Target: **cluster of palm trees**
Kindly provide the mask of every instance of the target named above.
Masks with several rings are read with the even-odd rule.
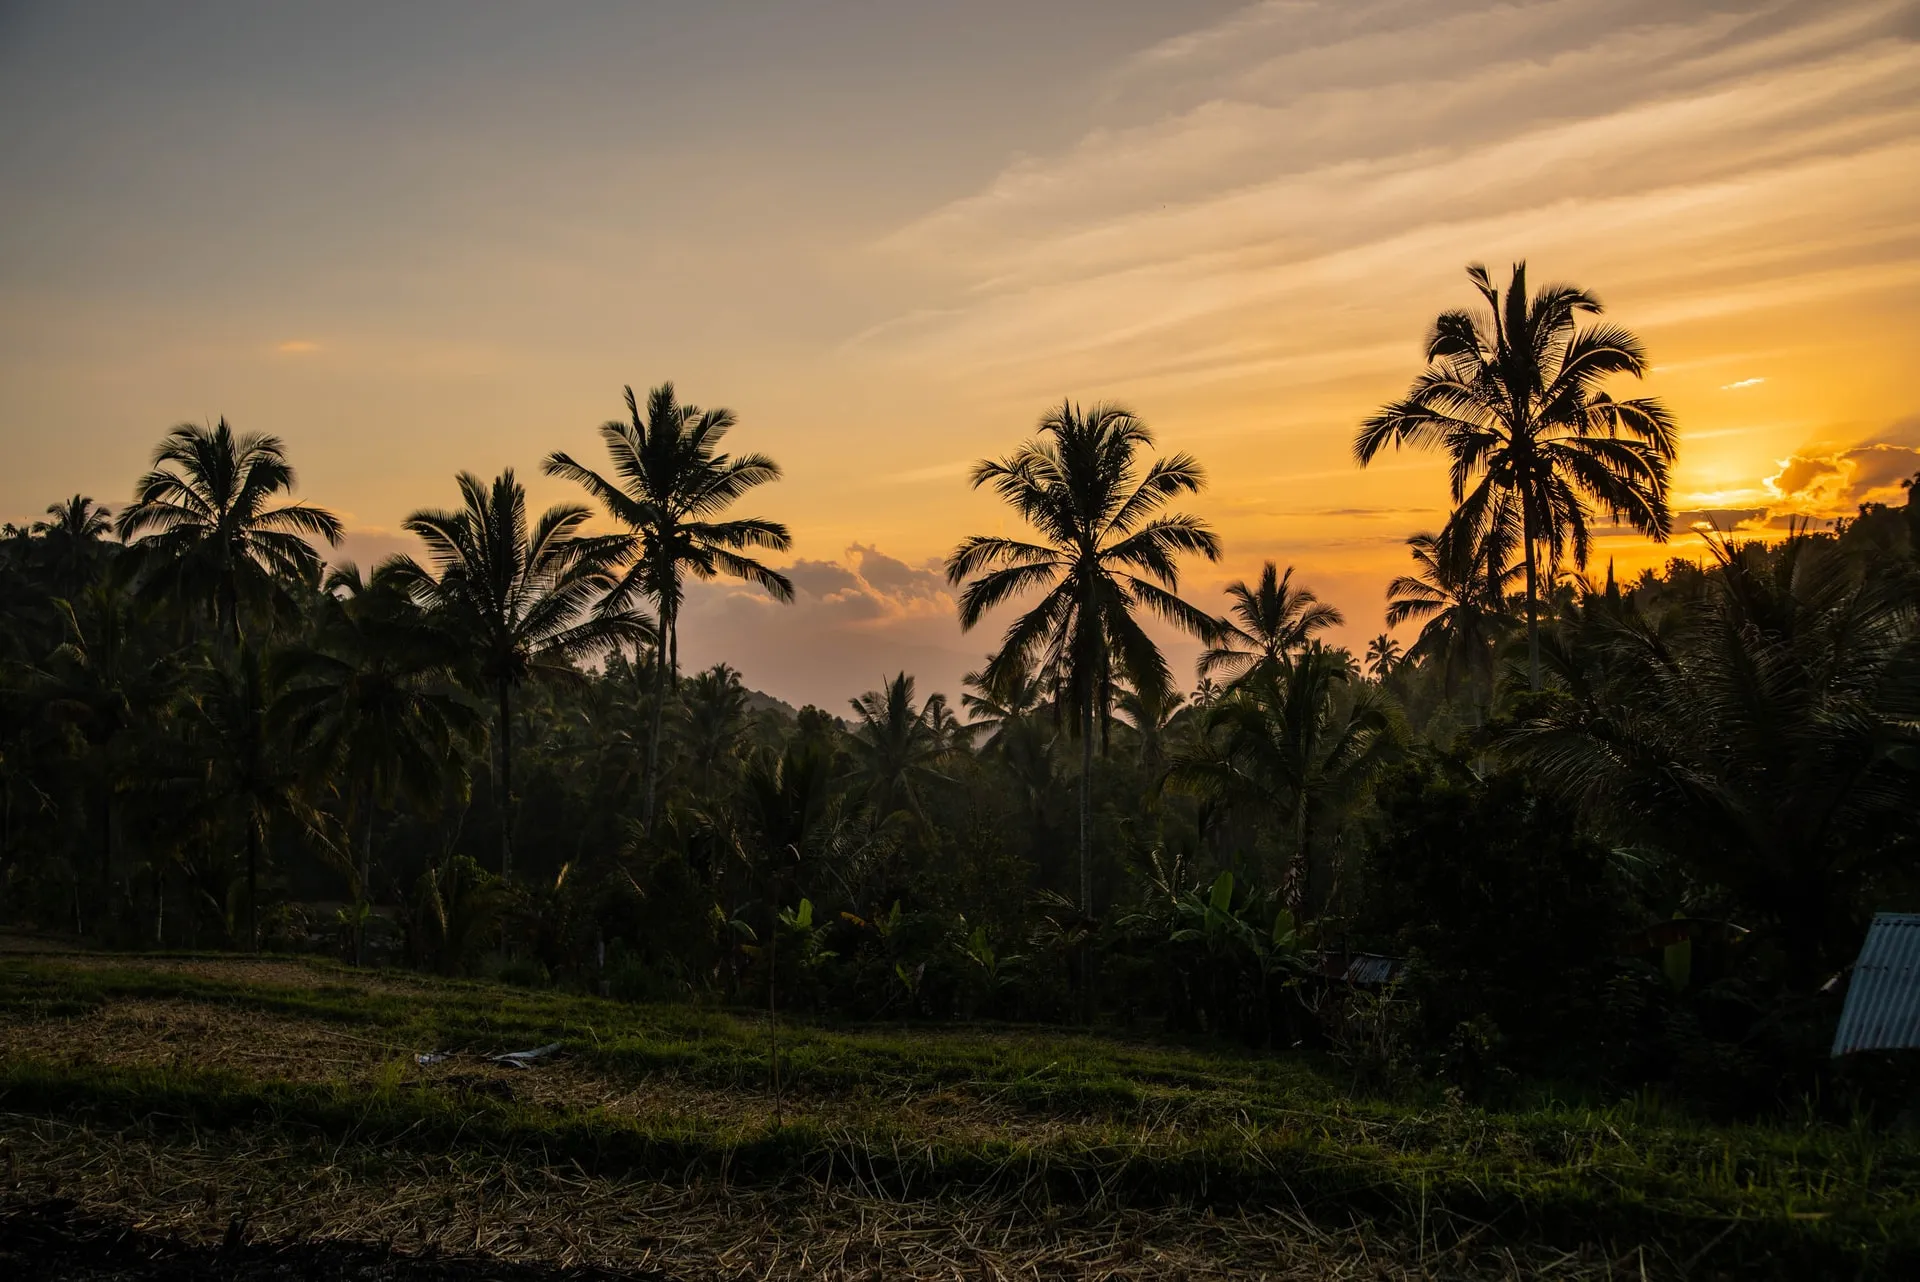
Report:
[[[1613,399],[1600,385],[1617,375],[1644,377],[1648,363],[1641,343],[1629,330],[1607,322],[1580,326],[1580,317],[1602,311],[1594,295],[1571,285],[1549,284],[1529,296],[1522,262],[1503,293],[1477,263],[1467,272],[1489,311],[1448,310],[1437,318],[1426,343],[1428,366],[1404,397],[1368,417],[1355,438],[1355,458],[1364,467],[1389,445],[1437,448],[1447,453],[1454,512],[1442,534],[1413,542],[1421,574],[1390,589],[1389,626],[1427,613],[1459,611],[1463,627],[1470,613],[1506,601],[1505,573],[1516,550],[1523,575],[1530,689],[1540,689],[1541,569],[1556,569],[1568,557],[1583,568],[1590,552],[1595,518],[1600,513],[1660,542],[1672,533],[1667,482],[1678,444],[1673,417],[1657,398]]]
[[[63,588],[73,589],[110,528],[128,543],[114,574],[89,586],[96,607],[85,620],[61,597],[71,639],[56,656],[68,667],[111,683],[122,706],[134,693],[114,665],[132,609],[185,604],[189,627],[209,636],[219,658],[195,711],[218,727],[214,790],[239,800],[247,850],[246,937],[257,940],[257,871],[271,821],[290,816],[318,835],[318,814],[300,798],[291,767],[269,764],[268,739],[284,727],[305,752],[305,771],[344,783],[347,820],[361,832],[357,882],[364,883],[373,816],[405,791],[424,801],[436,790],[457,744],[491,740],[501,876],[511,876],[515,693],[536,676],[576,675],[580,662],[615,651],[652,649],[656,699],[644,811],[650,824],[659,757],[661,692],[676,673],[678,616],[685,578],[735,574],[790,599],[789,580],[744,553],[790,545],[785,527],[759,518],[717,519],[740,495],[781,475],[770,458],[721,452],[733,416],[679,403],[670,384],[650,393],[644,417],[630,388],[627,418],[604,425],[613,481],[557,452],[545,470],[580,482],[620,527],[615,533],[590,533],[587,506],[561,503],[530,520],[524,487],[509,468],[492,481],[460,473],[458,508],[416,510],[403,524],[425,547],[425,560],[395,555],[366,576],[351,563],[324,569],[313,542],[337,546],[343,526],[332,512],[288,499],[297,478],[279,438],[184,424],[166,437],[117,522],[84,496],[56,506],[31,531],[59,548]],[[258,637],[311,606],[300,585],[323,584],[306,642],[267,652]],[[490,727],[455,689],[462,684],[493,704]],[[96,716],[97,733],[110,739],[114,728]]]
[[[1158,453],[1146,423],[1119,405],[1060,403],[1025,444],[971,473],[1022,521],[1024,533],[963,538],[945,561],[964,631],[999,618],[1005,631],[953,706],[902,672],[849,702],[850,716],[760,714],[736,672],[680,673],[678,635],[689,581],[727,576],[790,601],[793,583],[758,557],[791,548],[786,526],[733,509],[782,472],[765,454],[726,452],[733,414],[685,404],[664,384],[602,426],[603,465],[552,453],[543,467],[586,495],[533,515],[515,473],[457,477],[458,502],[405,520],[423,551],[362,570],[321,560],[343,533],[335,515],[292,497],[296,478],[281,441],[216,425],[171,432],[118,519],[78,495],[0,546],[10,623],[4,685],[7,876],[59,821],[64,796],[83,797],[103,889],[122,865],[122,806],[179,819],[178,865],[218,840],[240,851],[235,939],[259,940],[262,871],[295,846],[321,853],[357,906],[351,946],[362,954],[380,848],[424,849],[423,895],[450,940],[452,906],[489,885],[454,854],[472,848],[467,763],[486,754],[486,832],[498,882],[530,885],[514,842],[534,832],[549,901],[580,860],[655,908],[690,883],[729,933],[768,928],[803,882],[838,885],[846,918],[878,931],[886,900],[949,897],[966,937],[1026,920],[1007,889],[1062,892],[1042,919],[1084,948],[1150,863],[1234,869],[1243,896],[1256,881],[1300,928],[1352,907],[1378,779],[1397,762],[1465,738],[1487,768],[1520,768],[1582,805],[1592,830],[1642,852],[1690,834],[1683,883],[1785,920],[1802,904],[1818,919],[1791,948],[1811,975],[1902,846],[1889,806],[1913,781],[1914,595],[1908,570],[1870,569],[1831,536],[1792,539],[1785,550],[1717,544],[1720,568],[1597,586],[1577,576],[1608,523],[1666,539],[1675,425],[1658,400],[1612,398],[1605,383],[1646,373],[1643,347],[1580,288],[1529,289],[1523,264],[1504,287],[1468,269],[1485,310],[1441,313],[1410,391],[1363,422],[1353,444],[1361,466],[1392,444],[1445,452],[1455,508],[1443,528],[1411,537],[1412,571],[1389,584],[1386,628],[1358,658],[1328,640],[1347,621],[1285,567],[1269,562],[1214,614],[1180,594],[1183,564],[1221,558],[1220,536],[1183,506],[1206,482],[1192,455]],[[1201,642],[1196,688],[1186,694],[1148,627],[1154,619]],[[594,938],[642,933],[600,907]],[[39,761],[73,762],[57,780]]]

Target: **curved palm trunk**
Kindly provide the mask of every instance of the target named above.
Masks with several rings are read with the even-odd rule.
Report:
[[[511,832],[513,817],[511,763],[512,750],[511,735],[511,703],[509,683],[504,678],[497,683],[497,710],[499,729],[499,742],[497,756],[496,802],[500,821],[499,848],[502,879],[510,878],[512,865]]]

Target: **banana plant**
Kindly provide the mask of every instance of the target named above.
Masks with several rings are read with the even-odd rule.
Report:
[[[811,970],[836,957],[837,953],[824,947],[821,932],[815,921],[814,907],[810,899],[803,897],[795,908],[782,908],[777,915],[780,927],[792,942],[799,965],[806,970]]]
[[[961,951],[974,965],[983,982],[987,998],[990,1003],[1017,984],[1027,964],[1027,956],[1019,954],[1003,954],[994,948],[983,925],[976,925],[961,944]]]

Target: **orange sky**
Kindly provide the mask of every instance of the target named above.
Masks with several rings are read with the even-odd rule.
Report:
[[[1435,455],[1387,455],[1363,474],[1349,463],[1354,425],[1416,373],[1423,330],[1438,309],[1472,302],[1461,267],[1527,257],[1535,278],[1578,281],[1645,338],[1683,434],[1674,506],[1762,528],[1793,513],[1842,513],[1920,467],[1920,411],[1907,388],[1920,324],[1920,4],[1547,3],[989,4],[943,9],[840,0],[811,6],[569,7],[560,19],[519,6],[329,7],[325,14],[199,5],[167,14],[11,5],[0,24],[0,312],[0,519],[22,520],[78,488],[117,506],[168,426],[218,416],[287,439],[308,497],[346,515],[360,560],[391,550],[409,509],[451,502],[455,469],[532,473],[550,448],[590,457],[625,385],[674,379],[688,399],[736,409],[739,445],[774,453],[789,474],[751,506],[794,527],[800,603],[780,610],[737,590],[702,593],[685,626],[685,658],[730,661],[770,693],[833,707],[901,666],[949,694],[994,638],[960,635],[934,565],[960,535],[1007,525],[961,478],[968,460],[1011,448],[1059,396],[1124,400],[1214,478],[1193,506],[1226,536],[1227,562],[1192,569],[1189,594],[1217,605],[1221,585],[1275,558],[1347,611],[1351,643],[1373,635],[1407,535],[1443,519],[1444,467]],[[1607,539],[1627,566],[1668,554]],[[572,497],[534,477],[537,499]]]

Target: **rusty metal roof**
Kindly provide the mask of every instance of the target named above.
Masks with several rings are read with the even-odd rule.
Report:
[[[1875,915],[1855,964],[1832,1049],[1834,1057],[1861,1050],[1920,1048],[1920,914],[1880,913]]]

